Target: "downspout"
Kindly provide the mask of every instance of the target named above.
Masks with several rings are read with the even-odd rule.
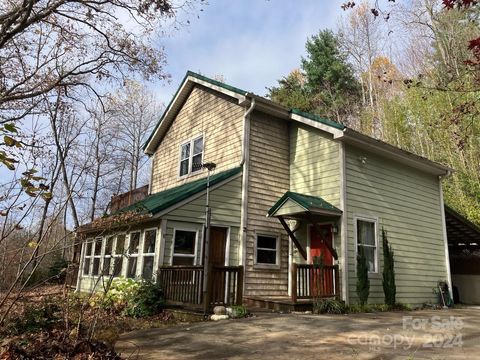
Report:
[[[444,246],[446,266],[447,278],[447,283],[449,288],[450,296],[453,300],[453,291],[451,277],[451,273],[449,255],[448,241],[447,234],[446,225],[445,212],[443,195],[442,180],[444,177],[448,177],[452,173],[448,170],[444,176],[439,176],[439,182],[440,202],[440,206],[442,221],[442,229],[444,241]]]
[[[246,254],[247,232],[247,223],[248,201],[248,190],[249,156],[249,146],[250,124],[250,115],[255,106],[255,98],[252,98],[249,108],[245,112],[243,118],[243,134],[241,162],[240,162],[239,166],[243,168],[242,175],[242,183],[241,206],[241,217],[240,221],[241,225],[240,231],[241,237],[241,242],[239,258],[239,265],[246,265]]]

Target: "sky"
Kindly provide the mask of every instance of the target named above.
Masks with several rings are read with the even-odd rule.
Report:
[[[188,69],[210,77],[222,76],[225,82],[233,86],[262,95],[266,95],[266,88],[277,84],[276,80],[281,78],[300,65],[300,59],[305,53],[305,43],[308,37],[318,33],[320,29],[335,28],[339,18],[344,12],[341,8],[342,0],[327,1],[323,0],[209,0],[209,5],[205,6],[203,11],[192,14],[179,16],[190,21],[190,25],[179,29],[166,38],[161,39],[161,44],[165,47],[168,63],[165,69],[171,76],[170,84],[156,84],[152,87],[163,103],[168,104]]]

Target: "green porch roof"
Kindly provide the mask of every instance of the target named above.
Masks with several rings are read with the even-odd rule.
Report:
[[[184,184],[149,196],[140,201],[119,210],[115,214],[132,211],[142,214],[148,213],[149,214],[154,215],[206,189],[207,187],[207,177]],[[218,173],[210,176],[210,186],[213,186],[238,174],[239,174],[243,168],[240,167]]]
[[[273,216],[289,199],[295,202],[307,211],[316,210],[324,210],[330,213],[341,215],[342,211],[320,197],[312,196],[289,191],[287,191],[273,206],[268,212],[268,216]]]

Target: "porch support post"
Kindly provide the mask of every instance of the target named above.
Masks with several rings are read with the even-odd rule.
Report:
[[[326,246],[332,255],[335,260],[338,260],[338,255],[335,249],[327,242],[323,242]],[[313,217],[307,215],[308,218],[312,224],[316,231],[321,232],[321,229],[319,225],[318,225]]]
[[[296,246],[300,253],[304,259],[305,260],[307,260],[307,254],[305,250],[299,242],[292,231],[290,229],[283,218],[284,217],[278,216],[278,218],[280,222],[289,236],[292,240]]]

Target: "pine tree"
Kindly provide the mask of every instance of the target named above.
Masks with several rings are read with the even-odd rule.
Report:
[[[394,306],[396,302],[396,287],[395,283],[394,260],[394,253],[388,241],[387,237],[387,233],[382,227],[382,234],[383,254],[384,260],[383,275],[383,279],[382,283],[385,297],[385,304],[390,306]]]
[[[363,246],[359,246],[357,256],[357,282],[356,287],[357,293],[359,300],[361,306],[364,306],[367,302],[369,296],[370,282],[368,278],[368,266],[364,251]]]

